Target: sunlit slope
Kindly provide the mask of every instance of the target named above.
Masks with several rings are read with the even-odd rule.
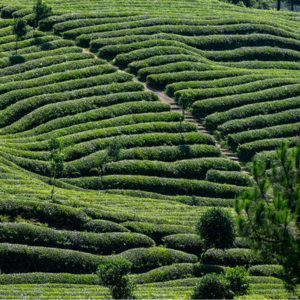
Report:
[[[108,289],[96,285],[95,268],[112,257],[121,255],[133,262],[132,272],[138,284],[137,297],[142,298],[184,298],[190,295],[199,277],[208,272],[222,272],[227,266],[248,265],[253,287],[248,298],[293,298],[283,289],[281,267],[270,261],[257,258],[244,241],[238,237],[233,248],[226,251],[209,250],[202,257],[202,243],[195,231],[194,224],[209,206],[223,206],[232,211],[234,197],[250,186],[253,181],[241,169],[239,164],[223,156],[213,136],[198,132],[196,124],[181,120],[181,112],[172,112],[169,104],[161,102],[154,92],[145,91],[143,85],[132,80],[133,75],[153,87],[164,91],[181,103],[188,102],[194,114],[209,128],[218,130],[221,137],[240,152],[240,157],[247,161],[258,151],[261,157],[269,157],[283,136],[293,146],[298,140],[299,114],[299,15],[283,12],[251,10],[219,2],[193,1],[119,1],[100,2],[94,1],[49,1],[55,15],[43,21],[34,39],[30,33],[19,43],[18,60],[10,59],[15,50],[15,41],[11,31],[12,17],[24,17],[32,25],[32,17],[29,1],[0,1],[1,12],[0,33],[0,238],[1,298],[108,298]],[[53,135],[64,142],[65,172],[56,180],[55,201],[50,201],[49,168],[49,141]],[[108,148],[117,138],[123,146],[119,155],[99,170],[101,162]],[[100,58],[83,51],[86,47]],[[119,67],[128,71],[119,73]]]
[[[91,13],[86,11],[92,4],[88,2],[83,5],[77,2],[69,2],[54,6],[58,15],[41,22],[41,29],[50,30],[68,40],[74,40],[79,46],[88,47],[100,57],[111,60],[116,65],[138,76],[140,80],[145,81],[152,87],[164,90],[177,101],[189,103],[195,116],[202,118],[207,127],[218,131],[228,144],[238,150],[239,156],[247,162],[258,152],[274,150],[282,138],[287,139],[290,145],[294,145],[298,142],[297,134],[299,127],[299,62],[300,36],[298,23],[299,15],[295,13],[257,10],[243,8],[219,2],[192,1],[194,2],[160,1],[155,2],[131,1],[129,2],[101,3],[101,11]],[[22,8],[27,2],[16,1],[17,8]],[[12,7],[3,9],[12,11]],[[25,16],[30,20],[30,14]]]

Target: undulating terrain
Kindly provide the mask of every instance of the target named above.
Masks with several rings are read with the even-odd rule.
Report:
[[[110,258],[121,255],[133,263],[132,275],[138,283],[137,298],[188,299],[198,278],[209,272],[222,272],[227,266],[246,265],[250,271],[251,293],[242,299],[292,299],[298,296],[285,291],[281,278],[281,267],[261,259],[250,250],[244,240],[237,238],[235,248],[226,250],[207,250],[200,263],[202,244],[193,226],[208,207],[222,206],[233,212],[234,198],[250,187],[253,182],[245,168],[255,154],[268,163],[274,156],[274,151],[283,138],[293,147],[300,139],[300,15],[295,13],[248,9],[216,1],[197,0],[181,1],[90,1],[64,1],[48,0],[54,15],[42,21],[34,36],[32,30],[18,44],[18,54],[12,28],[13,18],[22,17],[33,26],[32,2],[27,0],[0,0],[0,270],[0,298],[27,299],[100,299],[109,297],[108,289],[97,284],[96,268]],[[54,199],[50,199],[50,160],[49,141],[54,137],[62,139],[65,169],[56,181]],[[102,163],[115,143],[121,146],[119,154]],[[177,104],[187,104],[191,114],[181,123],[182,113]]]

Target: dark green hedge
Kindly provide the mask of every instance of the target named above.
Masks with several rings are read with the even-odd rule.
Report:
[[[0,257],[1,273],[17,273],[38,272],[61,273],[86,274],[96,273],[98,265],[106,263],[109,257],[100,256],[82,252],[70,250],[30,246],[4,243],[0,245]]]
[[[268,276],[272,277],[283,278],[284,274],[284,270],[282,266],[278,265],[258,265],[256,266],[252,266],[249,268],[250,276]]]
[[[194,229],[189,226],[172,225],[164,224],[158,224],[142,222],[126,222],[121,224],[128,229],[132,232],[143,234],[148,236],[157,242],[161,242],[161,239],[166,236],[171,234],[182,233],[193,233]],[[173,247],[169,247],[167,248],[171,248]]]
[[[217,126],[234,119],[242,119],[258,115],[263,115],[267,114],[278,113],[285,110],[291,109],[300,108],[300,97],[295,97],[282,100],[276,100],[259,103],[250,104],[228,110],[229,111],[214,113],[206,117],[205,120],[207,126],[212,128],[216,128]]]
[[[193,159],[178,161],[172,163],[159,161],[141,160],[134,160],[113,162],[105,165],[105,175],[113,175],[120,174],[137,175],[154,176],[172,178],[183,178],[196,179],[200,180],[205,179],[206,172],[211,169],[234,171],[240,171],[240,165],[235,162],[225,158],[196,158],[198,159]]]
[[[21,201],[9,199],[0,199],[0,215],[8,215],[14,218],[20,216],[25,219],[34,219],[38,221],[43,223],[47,223],[52,226],[79,229],[83,229],[86,223],[91,220],[82,210],[71,207],[66,206],[40,202],[31,201],[27,200],[25,201]]]
[[[296,123],[292,124],[280,125],[276,126],[263,128],[264,129],[249,130],[239,133],[233,134],[229,134],[227,137],[228,144],[231,145],[237,146],[237,145],[255,141],[256,140],[260,140],[270,138],[268,139],[273,138],[292,137],[297,135],[300,131],[300,123]]]
[[[179,63],[174,63],[166,64],[161,66],[153,67],[149,67],[143,68],[138,71],[138,79],[145,81],[147,76],[153,74],[172,73],[172,72],[193,71],[206,71],[214,69],[218,69],[218,67],[217,67],[203,63],[189,62],[177,62]],[[176,97],[175,100],[177,99]]]
[[[168,74],[169,73],[149,75],[147,77],[147,84],[151,86],[151,87],[163,89],[166,85],[177,82],[187,81],[210,80],[227,77],[247,75],[249,72],[242,70],[237,70],[229,69],[225,71],[209,71],[203,72],[189,71],[185,71],[176,73],[172,73]],[[204,101],[199,101],[200,103]]]
[[[257,129],[278,125],[285,124],[289,124],[297,122],[300,122],[300,109],[294,109],[272,114],[264,115],[260,115],[247,118],[240,120],[233,120],[226,122],[217,128],[224,134],[234,133]]]
[[[250,160],[253,156],[259,152],[263,151],[267,151],[274,150],[279,147],[281,140],[285,140],[288,144],[290,148],[291,147],[296,146],[299,141],[300,141],[300,136],[295,136],[297,137],[289,138],[284,138],[280,139],[278,138],[272,139],[260,140],[248,143],[243,144],[238,147],[238,152],[241,157],[246,160]]]
[[[105,220],[99,220],[95,219],[97,220],[92,220],[85,224],[84,229],[89,232],[101,233],[110,232],[129,232],[129,230],[123,226],[118,224],[117,223]]]
[[[191,55],[177,54],[179,55],[174,54],[176,55],[160,55],[148,58],[148,59],[143,60],[135,61],[129,64],[128,67],[129,72],[136,74],[140,69],[145,68],[156,66],[160,66],[168,63],[185,62],[190,62],[188,61],[196,62],[200,62],[204,60],[200,57]]]
[[[6,19],[10,19],[12,18],[12,14],[16,11],[20,9],[20,7],[15,5],[8,5],[10,6],[5,6],[5,7],[1,9],[1,18]]]
[[[169,248],[182,251],[200,256],[203,250],[203,247],[202,242],[199,236],[200,235],[192,234],[171,234],[173,235],[165,236],[162,240],[162,241],[167,248]]]
[[[0,285],[17,284],[45,284],[49,283],[66,284],[75,284],[94,285],[98,284],[98,276],[93,274],[89,275],[84,275],[65,273],[45,273],[40,272],[36,273],[32,273],[10,274],[4,274],[0,275]]]
[[[44,57],[26,61],[23,63],[4,68],[0,70],[1,78],[1,82],[4,82],[4,78],[3,78],[1,77],[7,76],[13,75],[20,76],[19,74],[24,72],[28,73],[28,71],[32,70],[32,72],[36,72],[40,69],[43,69],[50,66],[60,64],[66,62],[79,60],[90,59],[94,58],[92,53],[71,53],[69,54],[62,54],[48,57]],[[104,63],[104,61],[101,62]],[[13,78],[15,77],[10,77]]]
[[[90,177],[88,178],[84,177],[73,179],[60,179],[63,181],[73,185],[76,185],[83,188],[100,190],[113,189],[127,189],[134,190],[155,191],[158,193],[172,195],[191,195],[207,197],[219,197],[232,199],[236,196],[243,192],[247,188],[230,185],[212,183],[205,181],[182,179],[165,178],[145,176],[121,175],[112,175],[108,176],[103,176],[102,178],[96,177]]]
[[[104,233],[92,233],[72,231],[60,231],[48,228],[22,223],[2,223],[0,226],[0,242],[5,242],[17,244],[25,244],[33,246],[40,246],[58,248],[75,250],[100,255],[106,255],[115,253],[119,253],[126,250],[138,247],[150,247],[154,246],[154,241],[144,235],[137,233],[126,233],[122,232]]]
[[[140,248],[128,250],[119,254],[118,256],[121,256],[133,263],[131,270],[131,272],[135,273],[139,273],[146,272],[152,269],[163,266],[167,265],[171,265],[175,263],[194,263],[198,260],[197,256],[185,253],[180,251],[169,249],[154,247],[152,248]]]
[[[202,262],[205,264],[220,265],[232,267],[240,266],[244,266],[244,265],[248,266],[267,263],[267,261],[263,261],[254,251],[247,249],[237,248],[239,249],[230,249],[226,250],[214,249],[210,249],[205,252]]]
[[[127,16],[136,15],[139,13],[131,12],[87,12],[83,13],[64,13],[60,15],[57,15],[51,16],[45,19],[40,21],[39,24],[40,29],[46,31],[50,31],[53,27],[54,24],[61,23],[71,20],[76,20],[92,18],[96,18],[117,17],[122,17]]]
[[[210,80],[206,81],[189,81],[177,82],[167,85],[166,89],[166,93],[172,97],[174,96],[175,92],[182,90],[193,89],[200,89],[219,88],[232,86],[241,84],[245,84],[250,82],[263,80],[271,77],[271,75],[252,74],[254,75],[249,75],[237,76],[219,79]]]
[[[240,186],[252,186],[254,182],[252,178],[247,174],[242,172],[230,171],[210,170],[206,173],[206,179],[207,181],[220,183],[229,184]]]
[[[251,93],[251,97],[249,97],[249,93],[230,96],[227,96],[209,99],[201,100],[194,102],[192,107],[194,112],[197,116],[202,117],[215,112],[222,112],[222,111],[249,104],[269,101],[274,100],[278,100],[295,96],[297,96],[300,94],[299,90],[300,84],[292,84],[290,85],[284,86],[268,89],[261,91]]]

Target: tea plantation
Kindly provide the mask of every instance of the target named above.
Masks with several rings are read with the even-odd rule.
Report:
[[[294,299],[299,297],[299,288],[293,294],[284,289],[281,266],[262,258],[251,250],[245,241],[238,237],[233,248],[225,250],[211,249],[202,254],[202,242],[196,233],[195,225],[201,215],[208,207],[221,206],[233,213],[234,198],[251,187],[253,181],[240,162],[248,163],[255,154],[268,163],[283,138],[292,146],[297,145],[300,126],[300,15],[296,13],[249,9],[217,1],[197,0],[117,1],[80,0],[46,1],[53,8],[53,15],[41,21],[34,35],[31,28],[34,24],[33,3],[28,0],[0,0],[0,292],[0,299],[106,299],[110,297],[108,288],[99,285],[96,273],[97,267],[112,258],[121,256],[133,263],[130,276],[138,283],[136,294],[138,299],[188,299],[200,277],[211,272],[221,273],[228,267],[246,265],[250,272],[251,293],[238,299]],[[61,140],[65,169],[56,177],[54,194],[51,198],[51,140]],[[13,17],[27,20],[29,32],[18,44],[18,54],[12,29]],[[189,110],[195,118],[182,120],[182,112],[166,101],[161,92]],[[233,151],[239,159],[230,159],[219,143]],[[198,130],[202,123],[208,131]]]

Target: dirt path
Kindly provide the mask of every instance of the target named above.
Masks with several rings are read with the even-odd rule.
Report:
[[[221,152],[231,160],[232,160],[240,164],[242,171],[242,172],[246,173],[250,175],[250,172],[247,171],[247,169],[242,163],[230,150],[226,148],[221,145],[219,140],[214,136],[212,132],[207,130],[189,111],[185,111],[185,121],[191,122],[196,124],[198,127],[198,132],[205,133],[212,135],[216,141],[216,146],[220,148]],[[146,91],[150,91],[154,92],[158,96],[161,101],[167,103],[171,105],[171,110],[174,111],[182,112],[182,109],[178,103],[176,103],[174,99],[168,96],[161,91],[155,89],[147,85],[143,82],[139,81],[136,77],[133,77],[133,81],[141,83],[144,87]],[[83,48],[83,52],[86,53],[91,53],[94,54],[94,55],[97,60],[98,58],[94,53],[91,52],[87,49]],[[124,72],[125,74],[125,71],[118,69],[119,72]]]

